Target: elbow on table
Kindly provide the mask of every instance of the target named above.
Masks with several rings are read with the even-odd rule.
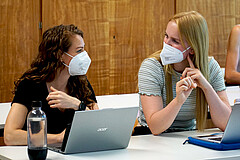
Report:
[[[155,136],[158,136],[160,134],[162,133],[157,134],[159,133],[151,133]]]
[[[164,131],[162,131],[158,129],[154,129],[153,127],[149,127],[149,128],[151,132],[154,136],[157,136],[163,132]]]
[[[8,146],[12,145],[11,140],[9,137],[10,136],[6,136],[5,134],[4,139],[4,144]]]
[[[164,123],[159,124],[158,122],[157,124],[151,121],[147,121],[149,122],[147,123],[150,130],[153,135],[156,136],[160,134],[166,130],[168,128],[164,128],[167,126],[162,125],[160,125]]]
[[[4,131],[4,138],[3,136],[4,140],[4,144],[8,146],[15,145],[15,143],[13,142],[15,142],[14,138],[15,136],[10,133]]]

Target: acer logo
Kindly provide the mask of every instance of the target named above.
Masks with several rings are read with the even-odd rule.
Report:
[[[109,128],[99,128],[98,127],[97,132],[104,132]]]

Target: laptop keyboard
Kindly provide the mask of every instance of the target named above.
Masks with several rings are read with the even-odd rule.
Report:
[[[212,140],[221,141],[222,137],[219,137],[215,138],[209,138],[209,140]]]
[[[59,149],[63,148],[62,147],[62,143],[55,143],[53,144],[49,144],[48,147]]]
[[[61,149],[63,147],[59,146],[53,146],[57,149]]]

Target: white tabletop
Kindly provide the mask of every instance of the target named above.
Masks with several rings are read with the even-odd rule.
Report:
[[[217,159],[227,158],[228,159],[240,159],[240,150],[218,151],[186,143],[184,146],[183,143],[187,138],[188,136],[208,134],[218,132],[220,131],[217,129],[207,129],[204,133],[195,131],[177,132],[169,133],[165,133],[158,136],[149,135],[137,136],[132,136],[129,144],[128,148],[124,149],[108,151],[93,152],[85,153],[73,154],[65,155],[48,150],[47,160],[51,160],[55,159],[62,160],[83,160],[81,159],[88,160],[170,160],[177,160],[182,159],[186,160]],[[4,159],[4,157],[11,159],[24,160],[28,159],[26,146],[5,146],[0,148],[0,159]]]
[[[100,109],[110,108],[127,107],[134,107],[139,106],[139,97],[138,93],[134,93],[130,94],[124,94],[108,95],[96,96],[97,102]]]
[[[8,103],[0,103],[0,125],[3,124],[5,124],[6,119],[8,114],[11,107],[11,103],[10,102]]]
[[[131,94],[124,94],[112,95],[108,95],[96,96],[97,102],[98,100],[98,105],[100,109],[111,108],[126,107],[130,107],[139,106],[139,96],[137,93],[133,93]],[[234,99],[239,98],[240,98],[240,90],[239,86],[235,86],[231,87],[227,87],[227,90],[226,90],[229,102],[231,105],[232,107],[234,103]],[[8,103],[0,103],[0,125],[3,124],[5,124],[5,121],[11,106],[10,107],[11,103],[10,102]]]

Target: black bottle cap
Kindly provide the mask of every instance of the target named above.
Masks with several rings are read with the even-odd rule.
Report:
[[[40,101],[32,101],[32,107],[42,107],[42,102]]]

